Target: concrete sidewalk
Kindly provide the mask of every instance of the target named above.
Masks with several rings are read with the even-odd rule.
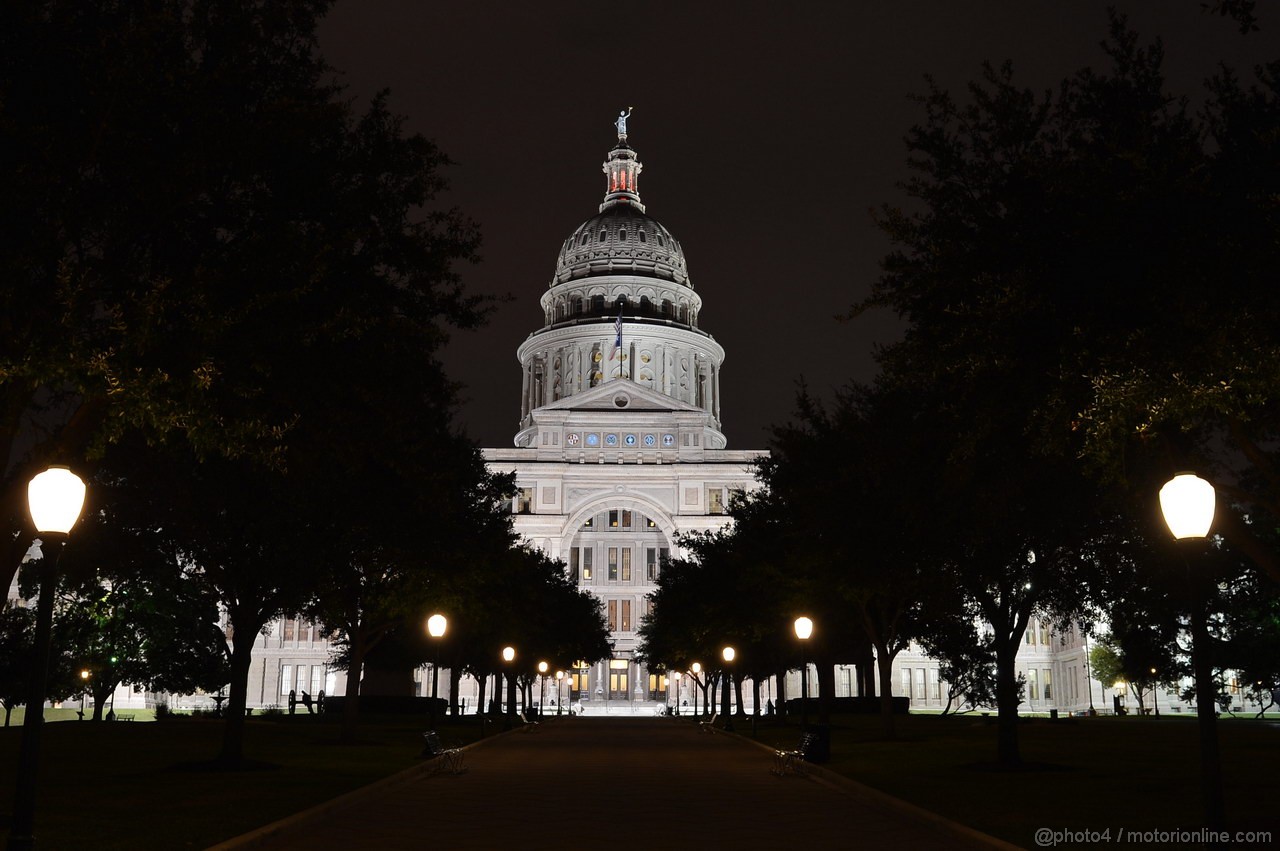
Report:
[[[282,849],[411,849],[429,847],[460,849],[565,849],[587,846],[664,847],[676,832],[698,848],[1010,848],[1007,844],[955,825],[847,781],[771,775],[772,754],[752,743],[728,735],[700,733],[691,721],[666,718],[583,718],[550,720],[531,733],[515,732],[468,750],[466,775],[417,775],[401,782],[383,783],[349,796],[342,805],[290,819],[219,847]]]

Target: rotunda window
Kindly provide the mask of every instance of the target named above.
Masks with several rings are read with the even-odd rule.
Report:
[[[607,234],[607,229],[602,228],[599,233],[597,242],[601,242],[605,241]]]
[[[646,234],[643,229],[639,229],[638,234],[638,238],[641,243],[646,243]]]
[[[627,238],[627,232],[625,228],[619,230],[619,240],[625,242]]]

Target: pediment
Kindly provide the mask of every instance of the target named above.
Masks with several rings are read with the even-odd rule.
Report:
[[[700,408],[622,378],[604,383],[572,396],[564,398],[543,406],[534,412],[535,417],[538,411],[631,411],[707,413]]]

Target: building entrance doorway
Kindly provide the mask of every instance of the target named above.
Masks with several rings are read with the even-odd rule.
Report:
[[[608,700],[630,700],[629,685],[629,661],[620,659],[611,659],[609,663],[608,676]]]

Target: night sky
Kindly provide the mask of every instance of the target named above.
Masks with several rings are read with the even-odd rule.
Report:
[[[725,347],[723,422],[730,449],[764,448],[769,424],[787,420],[801,376],[816,392],[875,375],[874,347],[895,338],[899,324],[888,313],[840,323],[835,317],[867,294],[889,245],[872,224],[871,209],[905,200],[896,184],[906,176],[904,134],[923,114],[908,95],[923,92],[925,74],[956,93],[979,74],[982,61],[1012,60],[1020,84],[1043,90],[1084,66],[1102,67],[1107,3],[1057,0],[961,3],[951,0],[881,3],[549,3],[341,0],[321,28],[321,48],[359,102],[384,87],[411,130],[434,140],[455,162],[446,200],[480,223],[483,262],[460,269],[471,291],[514,295],[482,330],[458,334],[444,357],[451,376],[467,385],[459,421],[482,446],[511,446],[519,413],[520,372],[515,346],[543,323],[538,300],[551,278],[561,242],[600,204],[605,188],[601,165],[617,138],[612,123],[621,108],[633,107],[628,140],[645,166],[638,188],[648,211],[683,243],[693,284],[705,300],[698,324]],[[1202,14],[1199,0],[1118,2],[1144,40],[1163,38],[1170,91],[1194,94],[1222,59],[1242,70],[1280,54],[1280,16],[1263,9],[1260,32],[1241,37],[1233,20]]]

